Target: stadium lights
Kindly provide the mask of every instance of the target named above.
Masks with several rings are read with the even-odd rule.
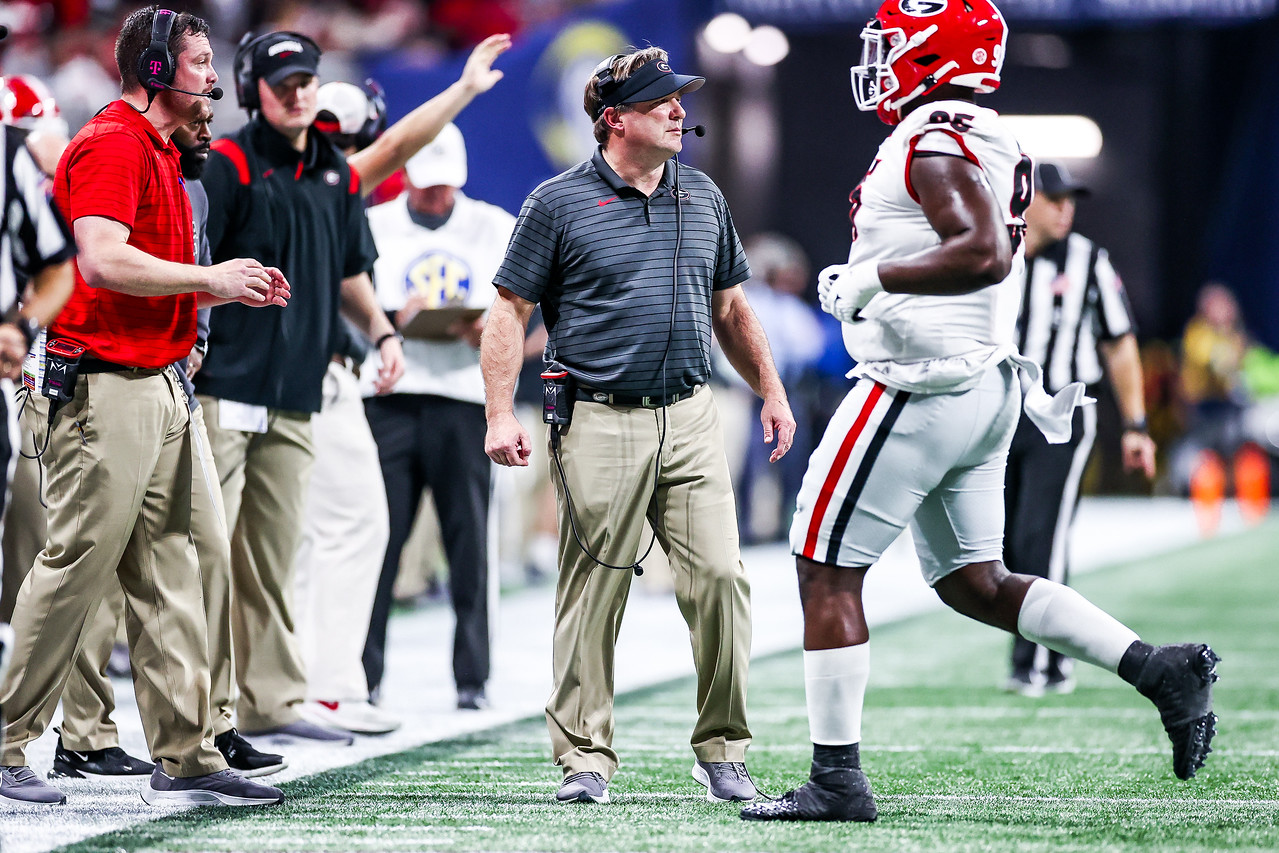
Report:
[[[745,59],[755,65],[765,67],[775,65],[789,54],[789,41],[781,30],[773,26],[766,25],[753,28],[745,18],[735,13],[722,13],[710,20],[702,30],[702,38],[706,46],[718,53],[726,55],[742,54]]]
[[[772,26],[764,25],[753,29],[750,33],[749,39],[743,50],[744,57],[749,61],[760,66],[771,66],[777,64],[789,54],[789,41],[781,30]]]
[[[748,21],[740,15],[733,13],[722,13],[707,23],[702,34],[707,46],[719,53],[734,54],[743,50],[749,42],[752,30]]]
[[[1099,155],[1103,142],[1102,132],[1096,122],[1086,116],[1074,115],[1005,115],[1001,117],[1018,141],[1025,153],[1036,159],[1092,159]]]

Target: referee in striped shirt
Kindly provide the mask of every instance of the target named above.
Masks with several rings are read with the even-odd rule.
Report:
[[[541,185],[525,200],[503,263],[493,280],[499,290],[481,341],[481,365],[486,385],[487,455],[500,465],[527,466],[531,438],[513,414],[512,395],[522,359],[524,329],[535,304],[541,303],[548,331],[547,370],[571,381],[563,392],[576,398],[570,423],[550,428],[553,466],[559,501],[560,560],[553,658],[554,687],[546,711],[555,763],[564,767],[559,802],[609,802],[608,783],[619,763],[612,746],[614,650],[634,566],[650,546],[642,531],[646,516],[671,563],[679,607],[689,627],[698,681],[698,718],[690,741],[697,759],[691,771],[713,801],[750,800],[757,794],[743,761],[751,737],[744,714],[751,629],[748,582],[740,560],[736,512],[717,411],[708,382],[712,330],[734,367],[764,400],[761,417],[765,442],[777,441],[771,460],[781,459],[790,446],[796,426],[761,327],[741,290],[749,269],[723,196],[707,175],[671,160],[683,148],[683,94],[699,88],[705,79],[673,73],[664,50],[649,48],[602,61],[586,85],[583,101],[600,147],[592,158]]]
[[[1147,432],[1140,358],[1127,296],[1105,250],[1072,230],[1077,198],[1089,193],[1060,163],[1044,162],[1035,167],[1035,197],[1026,212],[1026,271],[1018,330],[1020,351],[1043,366],[1045,388],[1051,393],[1076,380],[1093,387],[1107,376],[1123,420],[1122,455],[1124,468],[1154,478],[1155,446]],[[1076,408],[1071,441],[1050,446],[1039,431],[1023,416],[1010,447],[1006,476],[1005,563],[1010,571],[1067,583],[1069,536],[1079,496],[1079,487],[1096,434],[1096,406]],[[1019,637],[1014,642],[1007,690],[1029,696],[1068,692],[1074,688],[1070,659]]]

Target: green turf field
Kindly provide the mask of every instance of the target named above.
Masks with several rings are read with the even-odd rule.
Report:
[[[70,850],[387,851],[508,851],[1161,850],[1279,849],[1279,535],[1279,522],[1248,533],[1081,578],[1077,588],[1153,642],[1208,640],[1223,658],[1215,708],[1221,718],[1214,753],[1195,781],[1181,783],[1172,775],[1168,744],[1152,705],[1110,674],[1081,667],[1074,695],[1030,700],[1001,694],[1008,638],[946,612],[877,630],[872,637],[872,674],[864,721],[863,762],[878,798],[881,819],[873,825],[765,825],[741,822],[733,806],[709,804],[690,777],[694,690],[690,679],[627,696],[618,702],[616,744],[624,763],[612,783],[613,805],[561,805],[551,799],[559,770],[548,765],[546,732],[541,718],[286,784],[288,803],[275,809],[202,809],[77,844]],[[774,795],[804,779],[809,758],[800,657],[795,652],[759,661],[752,670],[750,766],[761,788]]]

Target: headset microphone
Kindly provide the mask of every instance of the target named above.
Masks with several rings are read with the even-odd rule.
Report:
[[[220,87],[215,87],[208,93],[198,93],[179,89],[170,85],[166,85],[163,87],[171,91],[201,97],[207,97],[214,101],[219,100],[223,97],[224,93]]]
[[[704,126],[699,124],[691,127],[683,128],[681,132],[683,134],[693,133],[700,138],[705,136],[706,131]]]

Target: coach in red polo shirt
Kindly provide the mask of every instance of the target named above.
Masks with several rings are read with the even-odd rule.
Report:
[[[231,772],[212,742],[207,632],[197,560],[190,534],[191,488],[202,458],[181,385],[172,366],[196,341],[196,306],[236,301],[276,311],[287,303],[288,285],[278,270],[241,258],[210,267],[195,266],[192,215],[170,133],[198,117],[217,79],[205,21],[152,7],[128,17],[115,46],[123,94],[83,128],[61,158],[55,179],[55,201],[71,225],[79,249],[74,295],[49,331],[45,366],[58,340],[84,346],[73,397],[48,417],[48,406],[28,407],[28,428],[45,438],[43,460],[48,508],[48,540],[21,589],[15,609],[16,655],[2,692],[6,724],[0,766],[0,797],[54,805],[66,798],[27,767],[24,747],[48,726],[78,649],[83,628],[117,574],[127,599],[127,625],[136,696],[155,771],[141,794],[146,801],[240,805],[279,803],[282,793]]]

